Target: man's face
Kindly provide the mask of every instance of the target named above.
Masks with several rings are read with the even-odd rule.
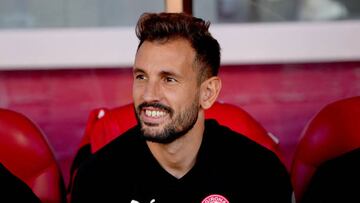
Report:
[[[166,43],[152,42],[145,41],[139,48],[135,58],[135,62],[133,70],[133,97],[135,108],[136,116],[144,136],[148,140],[161,143],[169,143],[188,132],[196,124],[199,108],[199,88],[197,84],[197,73],[193,67],[195,52],[189,43],[183,39],[169,40]]]

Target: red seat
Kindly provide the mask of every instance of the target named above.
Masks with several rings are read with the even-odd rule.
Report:
[[[27,184],[43,203],[57,203],[65,201],[65,188],[62,176],[52,150],[43,134],[35,124],[24,115],[10,110],[0,109],[0,162],[17,177]]]
[[[127,105],[112,109],[101,108],[93,110],[90,114],[81,146],[90,142],[92,154],[118,136],[137,124],[135,116],[133,104],[132,103]],[[206,110],[205,114],[206,120],[211,118],[216,120],[221,124],[230,128],[235,131],[244,135],[267,148],[280,155],[276,138],[270,136],[266,130],[253,118],[245,111],[238,107],[230,104],[216,102],[210,109]]]
[[[112,109],[100,108],[91,111],[82,141],[81,140],[80,148],[75,157],[70,171],[71,177],[69,188],[71,191],[71,185],[74,174],[80,163],[90,155],[98,150],[115,138],[137,124],[133,104],[132,103]],[[216,102],[210,109],[206,110],[205,115],[206,119],[212,118],[216,120],[221,124],[230,128],[235,131],[240,133],[248,137],[258,143],[274,152],[283,162],[284,160],[280,152],[277,139],[269,134],[258,122],[245,111],[238,107],[230,104]]]
[[[355,149],[360,147],[360,97],[353,97],[334,102],[327,105],[322,109],[312,118],[304,129],[301,136],[294,155],[291,170],[291,174],[295,195],[297,202],[300,202],[303,195],[317,169],[325,162],[336,158]]]

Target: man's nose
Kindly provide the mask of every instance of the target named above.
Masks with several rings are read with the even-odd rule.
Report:
[[[150,102],[153,101],[159,101],[160,99],[161,92],[160,91],[160,86],[158,82],[154,81],[149,81],[146,85],[143,96],[144,101]]]

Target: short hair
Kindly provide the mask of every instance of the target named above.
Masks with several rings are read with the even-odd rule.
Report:
[[[138,50],[144,41],[148,41],[152,42],[155,41],[166,42],[173,39],[182,38],[189,42],[196,53],[194,62],[194,66],[199,68],[199,83],[209,78],[218,74],[220,63],[220,46],[217,40],[213,38],[209,31],[210,21],[206,22],[202,19],[194,17],[188,14],[182,13],[167,13],[163,12],[161,13],[146,13],[142,14],[137,23],[136,28],[136,35],[140,41],[138,46]]]

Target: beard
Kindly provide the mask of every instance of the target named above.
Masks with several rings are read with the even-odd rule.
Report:
[[[197,120],[200,107],[199,108],[198,103],[195,99],[192,104],[184,110],[176,114],[175,114],[173,109],[160,103],[151,103],[145,102],[139,105],[135,110],[136,117],[138,124],[140,127],[142,136],[148,141],[165,144],[170,143],[186,134],[190,130],[193,128]],[[171,122],[165,125],[162,129],[156,130],[150,129],[155,126],[156,128],[157,124],[146,123],[142,122],[140,118],[140,114],[144,107],[152,107],[161,109],[169,114]]]

